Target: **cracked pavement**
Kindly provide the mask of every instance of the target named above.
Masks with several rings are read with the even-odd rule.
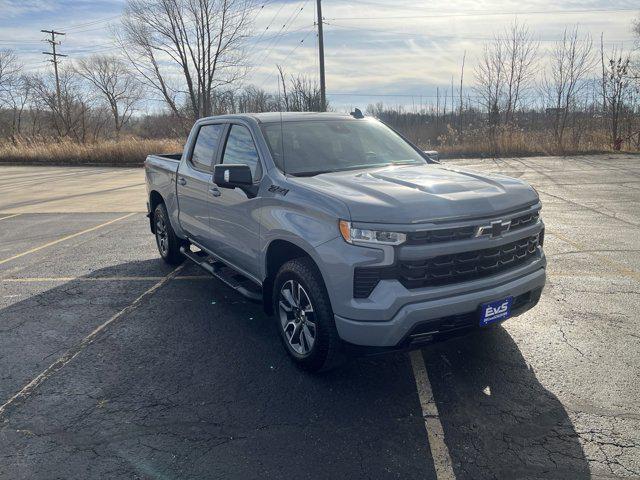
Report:
[[[436,478],[411,364],[406,354],[357,359],[331,373],[312,377],[293,368],[282,350],[272,322],[254,305],[191,265],[115,320],[76,356],[0,415],[0,478],[23,479],[150,478]],[[540,193],[547,233],[548,283],[538,307],[497,327],[422,350],[456,478],[640,478],[640,156],[448,160],[457,166],[502,173],[529,181]],[[141,213],[0,265],[0,405],[63,355],[172,271],[158,259],[146,219]],[[2,167],[0,205],[0,260],[109,221],[143,205],[142,170]],[[94,197],[83,185],[96,179],[101,187]]]

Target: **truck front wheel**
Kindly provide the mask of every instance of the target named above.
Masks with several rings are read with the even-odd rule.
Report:
[[[322,277],[315,264],[309,258],[298,258],[286,262],[279,270],[274,283],[273,297],[277,326],[285,348],[296,364],[307,371],[316,372],[330,369],[339,364],[343,357],[341,341],[336,330],[334,316]]]
[[[156,206],[153,219],[156,242],[160,255],[165,262],[171,265],[178,265],[184,261],[184,257],[180,251],[180,247],[182,243],[175,234],[170,222],[166,207],[163,202]]]

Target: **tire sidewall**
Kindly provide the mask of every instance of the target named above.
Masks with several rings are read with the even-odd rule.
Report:
[[[171,245],[171,236],[172,232],[170,224],[167,217],[166,208],[161,202],[156,208],[154,212],[154,229],[155,235],[156,245],[160,254],[163,259],[167,260],[170,255]],[[168,246],[166,254],[163,253],[160,247],[157,231],[156,232],[157,226],[156,224],[158,217],[164,218],[165,228],[167,232],[167,237]]]
[[[322,369],[326,362],[328,351],[336,346],[331,345],[331,337],[335,326],[333,315],[324,284],[319,273],[311,268],[307,262],[303,263],[298,260],[293,260],[284,264],[277,275],[274,282],[273,299],[273,311],[280,338],[286,350],[299,366],[306,369],[316,371]],[[305,290],[311,302],[314,312],[314,318],[316,325],[316,334],[311,352],[302,356],[291,347],[286,337],[280,317],[279,306],[279,297],[282,286],[289,280],[293,280],[299,282]]]
[[[154,234],[156,240],[156,244],[161,257],[165,262],[171,265],[178,265],[183,262],[185,258],[180,251],[180,247],[184,244],[176,235],[172,227],[166,207],[164,203],[160,203],[154,210],[154,231],[156,228],[156,221],[159,215],[164,219],[165,226],[167,233],[167,237],[168,247],[165,255],[160,248],[157,233]]]

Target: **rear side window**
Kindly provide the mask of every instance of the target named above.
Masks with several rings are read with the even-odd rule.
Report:
[[[223,158],[221,163],[230,164],[245,164],[249,166],[254,180],[260,178],[262,174],[258,154],[250,132],[247,128],[241,125],[232,125],[227,141]]]
[[[210,171],[216,154],[224,126],[220,124],[214,125],[205,125],[200,127],[191,158],[191,161],[194,167],[200,170]]]

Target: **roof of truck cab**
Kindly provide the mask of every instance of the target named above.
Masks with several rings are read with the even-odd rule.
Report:
[[[342,114],[329,112],[325,113],[315,112],[266,112],[262,113],[249,113],[225,115],[210,117],[212,119],[232,119],[251,118],[260,123],[273,123],[297,121],[332,120],[354,120],[354,117],[348,114]]]

